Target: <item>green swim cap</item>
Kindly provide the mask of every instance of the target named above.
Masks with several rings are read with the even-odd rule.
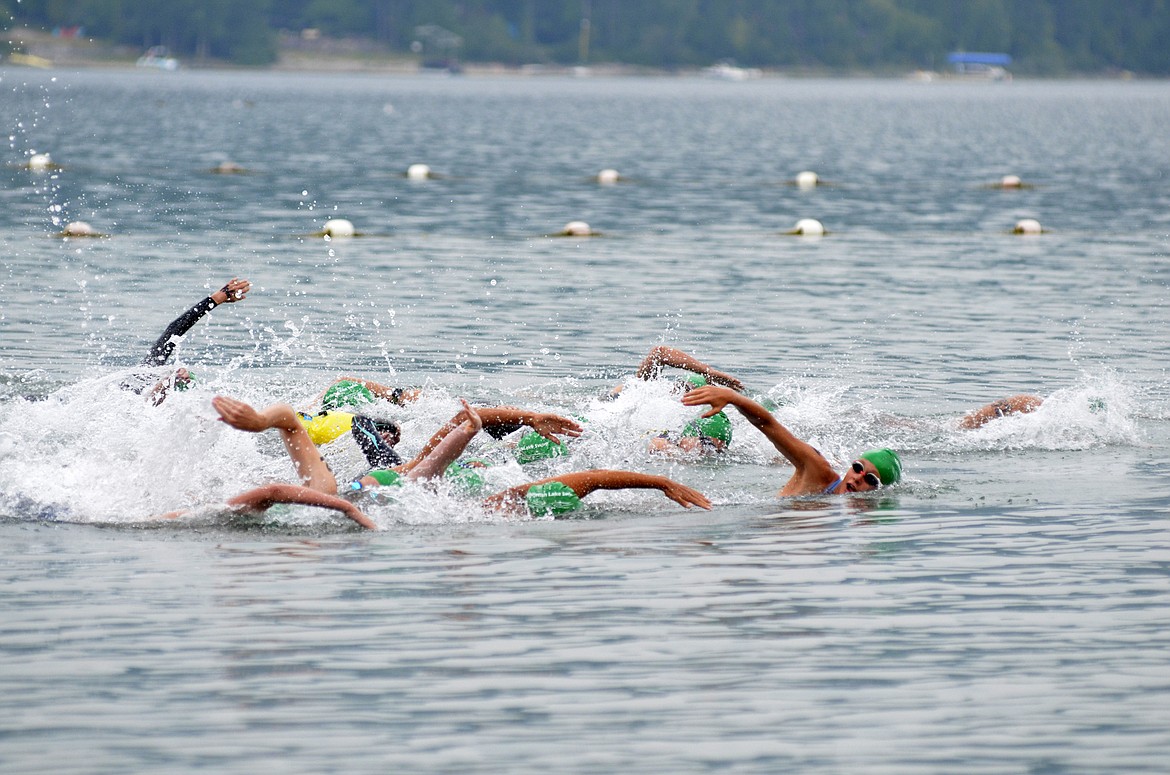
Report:
[[[334,410],[345,407],[357,406],[375,402],[375,396],[370,390],[360,383],[354,381],[344,380],[333,385],[326,391],[322,399],[322,408],[326,410]]]
[[[175,379],[174,386],[177,391],[185,391],[195,386],[197,381],[194,373],[188,372],[188,377],[184,380]]]
[[[562,443],[555,443],[533,431],[523,436],[516,445],[516,459],[522,465],[540,460],[567,455],[567,447]]]
[[[395,471],[388,469],[379,469],[370,471],[365,475],[373,478],[382,486],[401,486],[403,482],[402,475]]]
[[[573,511],[579,508],[581,502],[574,490],[558,480],[544,483],[533,485],[527,490],[525,498],[528,509],[534,515],[562,515]]]
[[[685,377],[683,381],[690,384],[692,389],[708,385],[708,381],[703,375],[692,373]]]
[[[482,459],[471,458],[452,462],[445,471],[444,477],[465,494],[475,494],[481,491],[486,483],[477,469],[489,467],[490,463]]]
[[[726,445],[730,445],[732,438],[732,427],[729,417],[721,411],[708,418],[701,417],[692,421],[685,426],[681,435],[685,437],[705,437],[721,441]]]
[[[902,466],[900,458],[895,452],[887,448],[866,451],[859,457],[872,463],[878,472],[880,480],[883,486],[889,486],[899,481],[902,473]]]

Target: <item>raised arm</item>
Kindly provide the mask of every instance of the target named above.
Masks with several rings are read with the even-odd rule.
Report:
[[[408,478],[425,480],[442,475],[450,464],[455,461],[483,426],[478,413],[463,400],[464,409],[434,435],[419,455],[399,470],[407,474]]]
[[[281,503],[305,505],[330,509],[341,513],[361,526],[368,529],[376,529],[376,525],[353,504],[339,497],[302,486],[284,483],[274,483],[250,490],[233,497],[226,502],[229,506],[253,512],[262,512],[274,505]]]
[[[304,485],[319,492],[332,495],[337,489],[336,479],[292,407],[284,404],[273,405],[262,410],[257,410],[244,402],[225,396],[216,396],[211,402],[223,422],[239,430],[256,433],[271,429],[277,429],[298,475]]]
[[[218,305],[243,300],[250,289],[250,282],[244,279],[232,278],[227,284],[198,303],[171,322],[154,344],[143,362],[149,365],[164,365],[172,355],[176,345],[176,339],[183,336],[204,316]]]
[[[529,489],[534,486],[551,482],[559,482],[572,489],[579,499],[599,489],[658,489],[666,497],[685,507],[698,506],[708,510],[711,506],[710,501],[698,491],[662,476],[619,470],[598,469],[587,471],[565,474],[536,481],[508,489],[485,500],[485,505],[491,508],[503,508],[522,502]]]
[[[735,407],[747,420],[764,434],[780,453],[799,470],[812,466],[827,465],[820,453],[810,445],[797,437],[776,419],[761,405],[748,397],[726,387],[707,386],[688,391],[682,398],[682,404],[690,406],[710,405],[711,409],[703,414],[706,418],[712,416],[729,405]]]
[[[742,392],[743,386],[741,381],[730,375],[714,368],[679,349],[663,345],[653,347],[640,365],[636,374],[638,378],[645,380],[657,378],[661,375],[663,367],[668,366],[683,369],[706,377],[709,381]]]

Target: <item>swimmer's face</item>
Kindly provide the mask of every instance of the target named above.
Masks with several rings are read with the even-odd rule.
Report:
[[[876,467],[868,460],[860,459],[854,461],[843,477],[842,482],[847,492],[865,492],[875,490],[880,487],[880,479]]]
[[[650,452],[683,452],[700,454],[725,451],[726,445],[722,440],[706,437],[685,436],[675,440],[659,437],[650,440],[649,447]]]
[[[703,452],[721,452],[726,449],[726,445],[722,440],[704,436],[695,437],[693,436],[686,436],[678,439],[678,446],[685,451],[692,452],[696,451]]]
[[[397,445],[400,440],[400,431],[396,430],[380,430],[379,435],[386,444],[392,447]]]

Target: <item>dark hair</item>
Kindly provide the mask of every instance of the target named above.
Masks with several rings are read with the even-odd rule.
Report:
[[[403,461],[392,446],[382,436],[383,432],[400,435],[400,429],[397,423],[390,420],[378,420],[360,415],[354,417],[351,428],[351,434],[358,444],[370,465],[376,468],[382,468],[398,465]]]

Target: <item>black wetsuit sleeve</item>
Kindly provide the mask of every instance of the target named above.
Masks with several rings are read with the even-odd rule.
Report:
[[[484,426],[483,430],[495,439],[499,440],[523,427],[523,423],[505,423],[497,425]]]
[[[149,355],[144,359],[143,364],[158,366],[165,364],[171,356],[176,346],[174,339],[183,336],[205,315],[218,305],[208,296],[173,321],[169,325],[152,347]]]

